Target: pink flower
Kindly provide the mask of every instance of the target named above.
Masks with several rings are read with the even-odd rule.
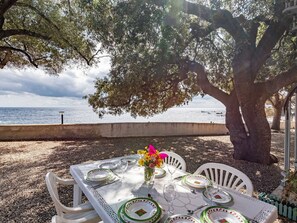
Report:
[[[160,153],[159,155],[162,160],[163,158],[163,160],[167,157],[169,156],[165,153]]]
[[[149,145],[148,148],[149,155],[152,155],[156,153],[156,150],[153,145]]]

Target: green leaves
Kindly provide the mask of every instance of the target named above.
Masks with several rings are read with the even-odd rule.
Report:
[[[18,66],[30,65],[43,67],[53,73],[58,73],[67,62],[74,61],[90,64],[95,51],[94,47],[97,45],[96,41],[88,36],[86,32],[86,27],[84,24],[85,13],[78,8],[80,1],[72,0],[70,5],[68,1],[59,1],[55,4],[48,0],[38,0],[36,1],[26,0],[15,2],[4,14],[4,21],[3,28],[0,32],[2,38],[0,39],[2,47],[0,53],[0,57],[4,56],[9,48],[13,54],[9,60],[9,65]],[[17,35],[12,32],[18,31]]]

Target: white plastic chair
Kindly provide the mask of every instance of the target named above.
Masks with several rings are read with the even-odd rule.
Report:
[[[78,222],[92,223],[101,221],[100,220],[100,219],[90,203],[88,202],[81,204],[75,207],[68,207],[62,204],[59,198],[57,185],[59,184],[68,185],[74,185],[76,184],[74,180],[72,179],[62,179],[58,177],[57,177],[54,173],[50,172],[48,173],[47,173],[45,178],[47,187],[54,204],[57,214],[62,219],[67,219],[72,222],[75,222],[72,220],[82,220]],[[54,218],[55,220],[58,218]]]
[[[244,191],[244,195],[245,194],[249,196],[252,196],[253,190],[253,185],[250,179],[242,172],[230,166],[224,164],[216,163],[207,163],[202,165],[195,171],[194,175],[196,175],[200,174],[205,176],[210,180],[214,182],[220,186],[232,189],[240,192]]]
[[[87,219],[85,217],[73,220],[74,219],[66,219],[57,215],[53,216],[51,223],[85,223]],[[101,222],[97,222],[99,223],[103,223],[103,221],[99,221]]]
[[[164,159],[164,161],[165,163],[176,167],[176,168],[181,170],[186,171],[186,163],[184,159],[179,155],[173,152],[169,151],[162,151],[162,153],[165,153],[169,156]]]

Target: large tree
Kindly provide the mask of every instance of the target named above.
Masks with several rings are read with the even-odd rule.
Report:
[[[234,158],[266,164],[270,164],[273,160],[270,155],[271,139],[271,134],[269,125],[265,115],[265,101],[280,89],[297,81],[296,51],[284,52],[279,59],[277,52],[285,46],[296,44],[296,38],[289,33],[291,17],[283,15],[284,2],[271,0],[216,0],[206,1],[198,0],[194,1],[178,0],[132,0],[120,1],[96,0],[85,2],[92,10],[87,16],[103,46],[110,54],[112,63],[111,71],[106,78],[98,79],[96,83],[96,92],[88,96],[89,102],[100,115],[129,112],[133,115],[149,116],[164,111],[173,106],[179,105],[197,95],[202,93],[210,95],[223,103],[226,107],[226,125],[229,130],[231,142],[234,146]]]
[[[86,64],[91,64],[96,53],[94,50],[96,41],[90,36],[86,24],[82,22],[85,21],[85,12],[79,0],[59,0],[55,1],[49,0],[0,0],[0,69],[8,65],[20,67],[27,65],[35,67],[40,67],[48,70],[52,73],[56,73],[60,71],[63,66],[70,61],[80,61]]]

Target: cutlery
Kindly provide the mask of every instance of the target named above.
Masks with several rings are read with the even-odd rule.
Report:
[[[208,206],[208,204],[204,204],[199,206],[193,210],[187,210],[189,215],[192,215],[197,211],[202,208]]]
[[[197,191],[196,190],[183,185],[179,185],[178,183],[178,186],[180,186],[188,190],[193,194],[197,194]]]
[[[99,184],[91,187],[94,189],[97,189],[104,186],[111,184],[120,180],[121,179],[117,179],[115,180],[106,182],[102,184]]]
[[[187,175],[183,175],[178,177],[173,178],[173,180],[179,180],[183,178],[183,177]]]

